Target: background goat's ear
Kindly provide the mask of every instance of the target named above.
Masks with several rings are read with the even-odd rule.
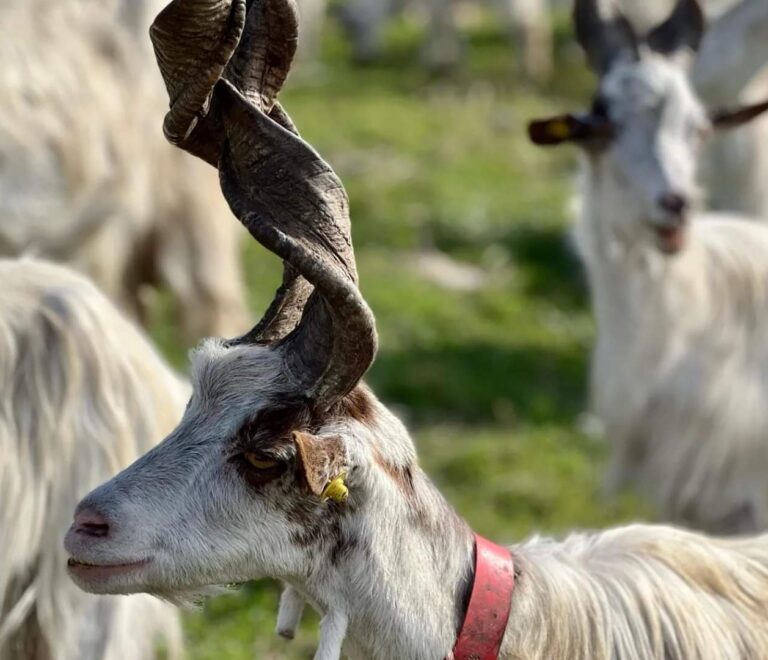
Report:
[[[706,28],[706,21],[704,13],[698,0],[678,0],[674,10],[667,20],[649,33],[646,39],[648,45],[652,50],[669,57],[687,50],[694,53],[698,50]]]
[[[311,492],[318,497],[322,495],[328,483],[346,472],[348,465],[347,455],[343,441],[340,436],[317,436],[303,432],[293,432],[293,438],[297,448],[299,467]]]
[[[633,61],[639,59],[639,50],[637,38],[629,22],[614,10],[612,16],[603,16],[598,0],[576,0],[574,7],[573,18],[578,42],[585,52],[590,65],[599,75],[604,75],[617,60],[622,59]]]
[[[767,111],[768,111],[768,101],[762,103],[753,105],[745,106],[739,108],[717,111],[712,114],[711,121],[714,128],[718,130],[724,130],[738,127],[755,119]]]
[[[555,146],[565,143],[588,139],[596,136],[593,123],[572,114],[566,114],[549,118],[531,121],[528,126],[529,139],[535,144],[541,146]]]

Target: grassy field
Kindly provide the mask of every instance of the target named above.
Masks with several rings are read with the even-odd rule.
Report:
[[[424,467],[478,532],[508,543],[536,531],[559,533],[575,527],[595,527],[640,516],[633,501],[605,502],[598,492],[604,450],[600,441],[581,433],[589,352],[594,332],[583,274],[567,243],[566,212],[576,157],[570,150],[541,153],[526,144],[524,122],[536,114],[563,110],[586,103],[590,80],[564,29],[558,41],[558,74],[545,89],[521,84],[509,46],[490,24],[471,31],[466,65],[447,79],[431,79],[418,65],[419,32],[410,25],[394,26],[386,59],[376,67],[352,68],[343,41],[331,33],[326,41],[322,66],[303,71],[290,84],[282,100],[307,139],[331,162],[344,180],[351,198],[355,241],[364,292],[377,316],[382,349],[368,380],[377,392],[410,424]],[[187,616],[188,647],[192,660],[311,658],[317,634],[317,617],[308,615],[299,639],[289,644],[272,635],[279,589],[273,584],[257,584],[215,600]],[[279,277],[278,263],[256,245],[248,244],[245,257],[254,314],[264,309]],[[475,289],[459,290],[424,274],[423,257],[436,252],[469,268]],[[160,322],[155,334],[165,347],[174,345],[174,328]],[[178,351],[170,356],[181,366],[185,357]]]

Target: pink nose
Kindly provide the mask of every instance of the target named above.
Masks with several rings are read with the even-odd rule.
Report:
[[[109,535],[110,529],[109,524],[103,515],[93,510],[85,508],[76,512],[74,518],[72,529],[73,533],[92,537],[103,538]]]

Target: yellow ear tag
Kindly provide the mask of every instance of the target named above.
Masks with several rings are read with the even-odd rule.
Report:
[[[342,473],[342,474],[328,483],[322,493],[321,497],[323,501],[330,500],[339,503],[346,501],[348,497],[349,493],[348,489],[345,484],[346,473]]]
[[[547,129],[550,136],[554,138],[563,140],[568,139],[571,135],[571,127],[565,120],[555,120],[550,122]]]

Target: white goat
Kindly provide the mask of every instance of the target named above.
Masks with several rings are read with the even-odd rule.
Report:
[[[418,467],[414,446],[404,427],[359,381],[373,361],[377,343],[374,318],[359,291],[344,187],[326,163],[294,133],[288,116],[275,100],[290,65],[297,18],[292,0],[266,0],[247,9],[245,1],[215,0],[193,3],[176,0],[156,20],[153,36],[174,103],[166,120],[170,140],[220,166],[224,195],[258,241],[285,260],[284,282],[262,323],[238,341],[207,340],[193,357],[193,395],[179,427],[159,446],[81,501],[65,541],[72,578],[86,590],[97,593],[149,592],[180,600],[219,584],[272,576],[292,584],[291,607],[298,594],[323,613],[318,660],[336,660],[344,650],[352,658],[414,660],[450,658],[473,578],[473,534]],[[764,657],[768,651],[768,537],[726,542],[669,528],[637,526],[555,543],[536,539],[512,549],[518,574],[500,657],[504,660],[667,660]],[[189,93],[174,96],[177,85]]]
[[[592,373],[593,404],[614,447],[610,485],[636,484],[655,500],[666,517],[721,532],[765,529],[768,524],[768,484],[764,475],[768,462],[768,415],[764,403],[768,398],[768,345],[764,342],[768,324],[768,229],[747,221],[694,213],[696,157],[712,129],[735,126],[754,117],[768,106],[707,114],[691,88],[685,70],[686,48],[694,51],[702,36],[703,18],[696,0],[680,0],[671,18],[640,43],[619,14],[609,20],[599,15],[595,0],[577,0],[575,16],[578,36],[601,80],[591,113],[532,123],[532,139],[549,145],[571,141],[584,146],[583,216],[578,229],[579,245],[589,273],[598,330]]]
[[[58,266],[30,260],[0,261],[0,392],[0,540],[0,659],[51,658],[58,660],[141,660],[154,657],[155,642],[164,640],[176,658],[180,650],[180,621],[173,607],[147,597],[112,599],[88,597],[72,586],[66,574],[66,557],[59,545],[69,523],[71,508],[86,491],[127,465],[151,446],[151,438],[169,428],[183,409],[187,390],[142,336],[86,279]]]
[[[149,48],[138,46],[136,35],[115,23],[114,6],[97,7],[92,0],[31,0],[1,8],[5,37],[0,44],[0,196],[0,255],[32,253],[63,261],[89,274],[109,297],[140,318],[145,314],[143,291],[148,286],[165,286],[173,293],[187,338],[233,333],[246,317],[237,232],[217,192],[217,182],[200,164],[167,146],[155,124],[165,108],[160,81],[150,66]]]

